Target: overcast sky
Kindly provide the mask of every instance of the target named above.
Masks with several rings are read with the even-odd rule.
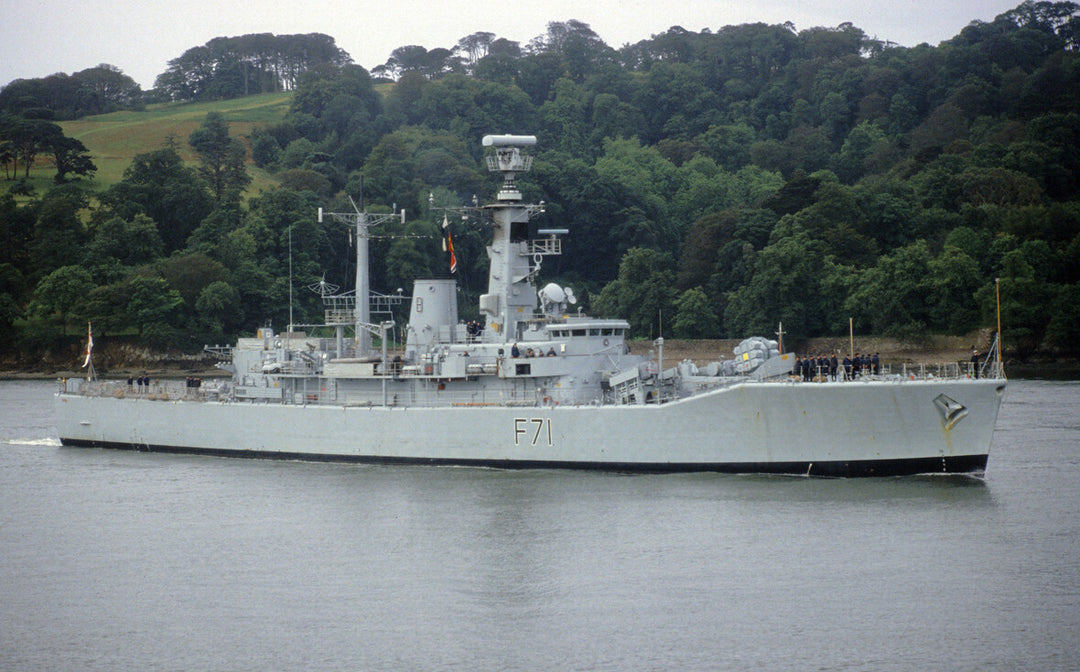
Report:
[[[523,44],[546,31],[547,22],[577,20],[588,24],[608,45],[616,48],[648,38],[677,25],[694,32],[707,28],[714,31],[726,25],[759,22],[775,24],[791,21],[797,29],[851,22],[872,37],[911,46],[924,42],[934,45],[952,37],[973,20],[987,21],[1020,4],[1021,0],[940,0],[932,4],[921,0],[649,0],[357,0],[120,0],[6,0],[0,14],[0,86],[18,78],[37,78],[58,72],[73,73],[105,62],[118,67],[148,90],[170,60],[215,37],[267,32],[278,34],[321,33],[329,35],[359,64],[369,69],[386,62],[392,50],[405,45],[452,48],[460,38],[482,30]]]

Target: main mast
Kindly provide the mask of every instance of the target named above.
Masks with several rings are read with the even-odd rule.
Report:
[[[542,205],[524,204],[514,180],[516,175],[531,169],[532,157],[521,154],[521,148],[536,145],[536,136],[490,135],[483,138],[483,146],[495,148],[495,154],[486,157],[489,171],[502,173],[503,181],[494,203],[484,206],[492,212],[493,239],[487,250],[490,261],[488,292],[480,296],[480,311],[486,318],[485,340],[497,342],[512,342],[520,339],[524,321],[532,317],[537,304],[537,292],[531,281],[540,268],[542,255],[559,252],[545,249],[545,243],[558,244],[553,235],[550,241],[530,241],[528,224],[531,214],[544,211]]]

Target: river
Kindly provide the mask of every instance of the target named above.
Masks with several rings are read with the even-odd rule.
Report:
[[[1006,393],[985,478],[929,477],[848,480],[726,475],[646,475],[295,463],[62,448],[51,425],[53,384],[39,381],[0,381],[0,670],[819,670],[1078,670],[1080,654],[1080,383],[1013,380]]]

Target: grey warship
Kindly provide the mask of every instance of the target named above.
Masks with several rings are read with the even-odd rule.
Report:
[[[383,296],[368,289],[366,239],[376,217],[358,209],[353,218],[358,243],[356,289],[348,295],[325,294],[324,325],[292,325],[282,334],[265,328],[222,352],[230,379],[194,388],[169,380],[134,389],[124,381],[63,380],[55,398],[57,431],[63,445],[278,459],[517,468],[559,468],[641,472],[692,472],[767,473],[824,476],[872,476],[984,472],[1006,382],[999,359],[988,358],[981,373],[961,365],[907,368],[845,382],[805,382],[790,375],[795,357],[763,339],[745,341],[731,359],[699,368],[690,362],[664,362],[662,337],[649,356],[630,355],[627,346],[628,321],[582,315],[571,288],[540,281],[544,259],[561,253],[562,229],[536,226],[545,205],[524,203],[514,177],[530,169],[535,136],[493,135],[483,137],[488,168],[503,178],[492,203],[458,209],[490,227],[488,290],[479,297],[480,325],[459,321],[455,280],[419,279],[413,284],[403,349],[388,349],[393,320],[371,321]]]

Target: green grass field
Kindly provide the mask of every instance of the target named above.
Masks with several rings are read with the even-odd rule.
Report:
[[[119,181],[134,156],[162,147],[171,139],[186,162],[196,166],[197,158],[186,141],[192,132],[200,126],[208,112],[218,111],[229,124],[231,136],[248,136],[256,126],[273,124],[283,119],[290,105],[292,92],[261,95],[207,103],[154,105],[141,112],[125,111],[61,122],[65,134],[81,140],[88,149],[98,170],[94,177],[94,188],[101,190]],[[249,164],[249,173],[253,179],[247,194],[254,194],[273,185],[274,181],[268,174]],[[50,184],[53,170],[39,158],[39,165],[31,170],[31,177],[44,178]]]

